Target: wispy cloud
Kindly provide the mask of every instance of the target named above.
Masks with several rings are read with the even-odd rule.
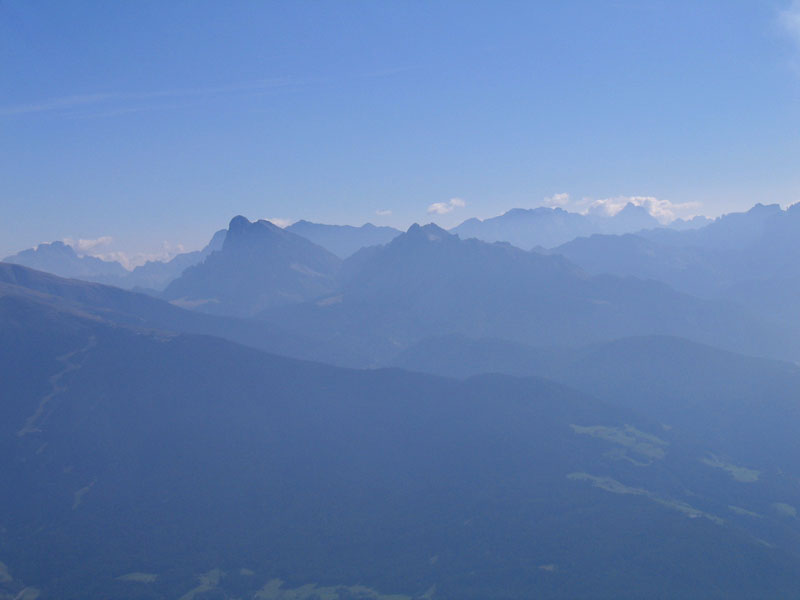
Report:
[[[175,99],[210,99],[222,96],[258,96],[276,90],[300,87],[318,82],[313,79],[271,78],[214,86],[191,88],[180,88],[157,90],[142,92],[104,92],[66,96],[0,107],[0,116],[15,116],[28,114],[54,112],[77,113],[77,116],[91,116],[96,113],[86,113],[86,109],[93,109],[99,116],[113,116],[126,113],[165,108],[173,108],[175,104],[169,105],[152,105],[147,103],[154,100]]]
[[[360,75],[361,78],[376,78],[389,77],[419,70],[423,67],[416,65],[408,65],[410,66],[389,67],[373,71],[365,72]]]
[[[464,200],[460,198],[453,198],[446,202],[438,202],[430,205],[427,210],[427,214],[436,214],[441,215],[449,213],[458,208],[466,207],[466,204]]]
[[[779,21],[784,30],[790,35],[800,47],[800,0],[793,0],[790,5],[779,13]]]
[[[0,107],[0,116],[9,116],[33,113],[72,109],[83,106],[99,104],[111,100],[116,94],[102,93],[93,94],[75,95],[48,99],[31,103]]]
[[[379,209],[375,211],[375,214],[379,216],[391,216],[392,214],[392,210],[388,209]]]

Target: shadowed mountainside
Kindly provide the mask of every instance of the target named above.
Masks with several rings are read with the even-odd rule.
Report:
[[[0,556],[7,574],[0,586],[11,593],[42,591],[42,598],[282,598],[306,583],[331,598],[385,598],[375,591],[397,598],[485,599],[572,598],[585,596],[746,598],[790,595],[800,584],[800,530],[788,512],[800,503],[796,482],[775,477],[744,484],[716,466],[714,447],[690,441],[635,414],[543,380],[484,375],[464,382],[394,370],[350,371],[268,355],[212,338],[135,330],[20,296],[0,296],[0,391],[6,400],[0,407],[0,476],[7,486],[0,498]]]

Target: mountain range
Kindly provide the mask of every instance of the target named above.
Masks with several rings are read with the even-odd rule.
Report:
[[[543,207],[532,209],[512,209],[499,216],[482,220],[475,218],[469,219],[449,231],[464,239],[475,238],[489,242],[507,242],[524,249],[551,248],[561,245],[577,238],[597,234],[621,234],[664,227],[646,208],[629,202],[614,215],[592,212],[586,214],[570,212],[558,207],[553,208]],[[710,222],[702,216],[691,220],[676,220],[670,226],[680,230],[699,228]]]
[[[489,242],[504,241],[525,249],[538,247],[551,248],[580,237],[600,233],[624,233],[660,227],[660,223],[643,208],[630,203],[614,216],[572,213],[559,208],[513,209],[500,216],[483,220],[469,219],[450,231],[465,239],[474,237]],[[3,260],[65,277],[71,277],[134,289],[162,291],[188,267],[201,263],[211,252],[221,249],[226,234],[225,230],[219,230],[202,250],[180,254],[168,261],[150,261],[128,272],[119,263],[76,253],[73,248],[62,242],[53,242],[22,251]],[[286,231],[299,235],[320,246],[343,260],[365,247],[386,244],[402,232],[392,227],[378,226],[368,223],[358,227],[347,225],[332,225],[300,220],[286,227]],[[678,230],[699,228],[711,221],[702,216],[688,221],[677,219],[669,227]]]
[[[783,598],[800,589],[800,400],[800,331],[795,313],[800,209],[761,205],[692,230],[691,225],[581,238],[548,250],[462,237],[433,225],[414,225],[404,232],[309,225],[287,228],[237,215],[203,252],[151,269],[153,283],[128,291],[114,280],[116,268],[79,257],[68,245],[48,244],[21,257],[53,269],[75,269],[70,279],[8,262],[0,263],[0,526],[0,600],[66,599],[417,600],[521,600],[531,598]],[[111,284],[80,280],[107,268]]]
[[[766,318],[789,324],[794,322],[793,300],[800,291],[800,239],[800,204],[784,210],[779,205],[759,205],[744,213],[735,213],[721,217],[702,229],[686,231],[657,230],[622,236],[594,236],[574,240],[551,251],[564,256],[590,273],[606,273],[659,280],[687,293],[710,298],[722,298],[737,302]]]

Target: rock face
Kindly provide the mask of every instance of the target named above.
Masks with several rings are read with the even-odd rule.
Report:
[[[250,316],[268,308],[312,299],[329,293],[334,287],[340,260],[328,251],[304,238],[282,229],[265,220],[251,222],[244,217],[238,216],[231,220],[221,250],[211,254],[200,264],[189,268],[164,290],[164,297],[176,304],[215,314],[238,316]]]

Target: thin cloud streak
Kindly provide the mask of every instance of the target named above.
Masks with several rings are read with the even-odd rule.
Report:
[[[34,103],[4,107],[0,107],[0,116],[10,116],[30,113],[45,112],[63,109],[68,109],[82,106],[95,104],[110,100],[116,96],[115,94],[103,93],[96,94],[76,95],[50,99]]]
[[[166,110],[185,107],[185,105],[137,106],[118,106],[122,103],[170,98],[208,98],[227,95],[248,97],[260,95],[279,90],[287,90],[326,83],[325,79],[317,77],[306,78],[269,78],[209,87],[168,89],[143,92],[105,92],[75,95],[47,99],[35,102],[0,107],[0,117],[71,110],[83,107],[103,105],[113,105],[100,112],[78,115],[84,117],[106,117],[150,110]],[[359,78],[374,78],[389,77],[421,68],[416,66],[404,66],[363,73],[354,77]]]
[[[153,109],[157,110],[163,107],[135,106],[119,106],[124,103],[169,98],[208,98],[227,95],[242,96],[256,95],[275,90],[295,88],[320,82],[316,79],[297,79],[273,78],[211,87],[157,90],[146,92],[107,92],[67,96],[59,98],[53,98],[31,103],[0,107],[0,116],[11,116],[58,111],[68,111],[80,108],[105,105],[108,109],[101,114],[108,116]],[[164,108],[173,108],[173,104]]]

